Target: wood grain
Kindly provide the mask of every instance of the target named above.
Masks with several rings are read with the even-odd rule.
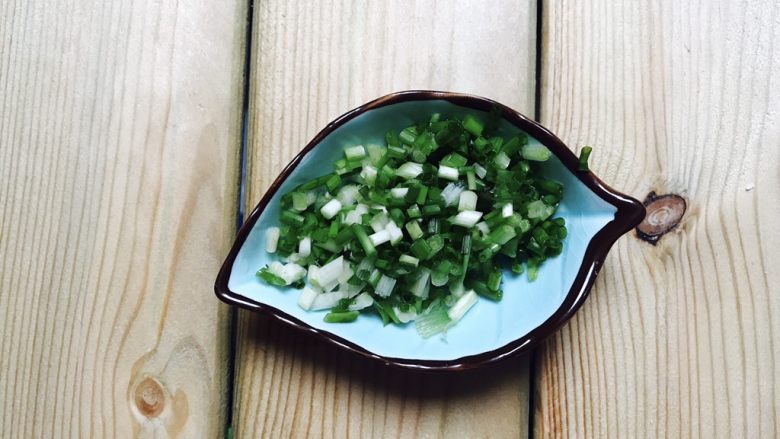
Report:
[[[247,9],[244,1],[211,2],[196,0],[187,2],[58,0],[50,1],[3,1],[0,7],[0,437],[217,437],[224,434],[228,382],[228,310],[213,297],[213,278],[232,239],[235,222],[244,31]]]
[[[535,435],[541,437],[777,437],[780,433],[780,273],[773,265],[780,243],[780,75],[780,4],[769,1],[713,1],[669,2],[546,2],[543,8],[541,120],[572,146],[593,145],[592,168],[609,183],[641,198],[651,191],[682,194],[690,207],[679,227],[652,246],[631,236],[622,239],[609,257],[588,302],[565,328],[549,340],[538,356],[538,383],[535,401]]]
[[[329,121],[357,105],[384,94],[405,89],[423,88],[471,92],[494,98],[529,114],[533,112],[536,14],[532,2],[410,1],[293,2],[265,1],[255,4],[249,142],[248,207],[252,208],[285,164]],[[526,362],[510,361],[504,367],[461,376],[432,377],[390,370],[331,348],[253,314],[241,312],[240,316],[235,407],[237,437],[514,437],[527,435],[528,397]]]

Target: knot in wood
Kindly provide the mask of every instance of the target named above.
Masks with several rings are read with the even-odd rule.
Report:
[[[650,243],[655,245],[660,238],[678,225],[686,211],[687,207],[687,203],[681,196],[674,194],[667,194],[659,196],[654,192],[650,192],[644,202],[646,209],[646,215],[642,222],[636,228],[638,237]]]
[[[161,384],[153,378],[147,377],[142,380],[135,388],[134,395],[134,401],[137,408],[142,415],[151,418],[157,417],[163,410],[165,406],[166,394]]]

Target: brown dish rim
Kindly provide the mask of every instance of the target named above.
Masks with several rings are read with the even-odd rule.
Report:
[[[538,123],[504,105],[490,99],[478,96],[451,92],[416,90],[410,90],[389,94],[362,105],[344,114],[328,124],[306,146],[285,168],[272,184],[240,229],[233,245],[218,274],[215,285],[215,293],[221,301],[257,312],[262,312],[297,329],[314,335],[354,353],[379,361],[387,365],[423,371],[461,371],[475,369],[526,352],[556,330],[573,315],[585,300],[592,286],[609,250],[617,239],[637,226],[645,216],[645,208],[638,200],[614,190],[589,171],[578,171],[578,158],[560,139]],[[373,353],[358,345],[327,331],[315,328],[276,308],[247,298],[230,290],[228,284],[233,265],[239,251],[265,208],[282,184],[299,164],[303,157],[336,129],[365,112],[385,106],[405,102],[423,100],[444,100],[459,106],[486,112],[497,107],[502,117],[542,143],[584,184],[606,202],[616,207],[615,218],[596,233],[588,244],[582,263],[573,283],[562,304],[547,320],[521,337],[494,350],[451,360],[426,360],[391,358]]]

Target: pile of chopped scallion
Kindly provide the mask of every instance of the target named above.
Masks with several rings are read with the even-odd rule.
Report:
[[[539,144],[529,144],[525,133],[511,138],[490,135],[491,128],[470,114],[461,120],[443,118],[436,114],[428,121],[385,135],[386,145],[352,145],[345,148],[343,158],[335,162],[335,171],[302,184],[281,198],[281,228],[271,227],[266,230],[266,251],[279,254],[286,262],[274,262],[258,271],[258,276],[270,285],[302,287],[298,303],[305,310],[330,310],[323,319],[332,323],[353,322],[360,313],[377,313],[385,324],[414,322],[419,333],[426,338],[445,331],[456,322],[482,297],[496,301],[502,298],[503,267],[518,275],[526,271],[530,280],[535,280],[540,263],[561,253],[567,231],[563,218],[552,218],[562,197],[563,185],[540,176],[539,163],[548,160],[551,151]]]

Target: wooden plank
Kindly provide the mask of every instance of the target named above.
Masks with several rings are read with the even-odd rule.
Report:
[[[609,257],[590,298],[576,317],[540,351],[534,427],[538,437],[777,437],[780,433],[780,272],[771,265],[780,245],[780,173],[780,86],[780,52],[779,3],[766,1],[669,2],[547,2],[543,9],[542,121],[572,146],[593,145],[592,168],[610,184],[642,198],[649,192],[681,194],[690,206],[679,227],[653,246],[628,235],[622,239]]]
[[[233,0],[216,5],[200,0],[185,3],[141,1],[58,1],[1,2],[0,7],[0,313],[0,437],[217,437],[225,433],[229,344],[229,309],[219,304],[213,294],[213,279],[234,235],[240,124],[241,85],[246,2]]]
[[[482,2],[382,1],[324,2],[263,1],[256,5],[251,102],[248,206],[252,208],[284,165],[328,122],[353,107],[384,94],[405,89],[424,88],[477,93],[497,99],[528,113],[533,113],[536,15],[532,4],[506,1]],[[527,434],[527,362],[511,361],[499,368],[460,376],[432,377],[394,371],[346,354],[252,314],[240,313],[236,393],[236,432],[238,437],[429,437],[433,436],[480,437],[519,437]]]

